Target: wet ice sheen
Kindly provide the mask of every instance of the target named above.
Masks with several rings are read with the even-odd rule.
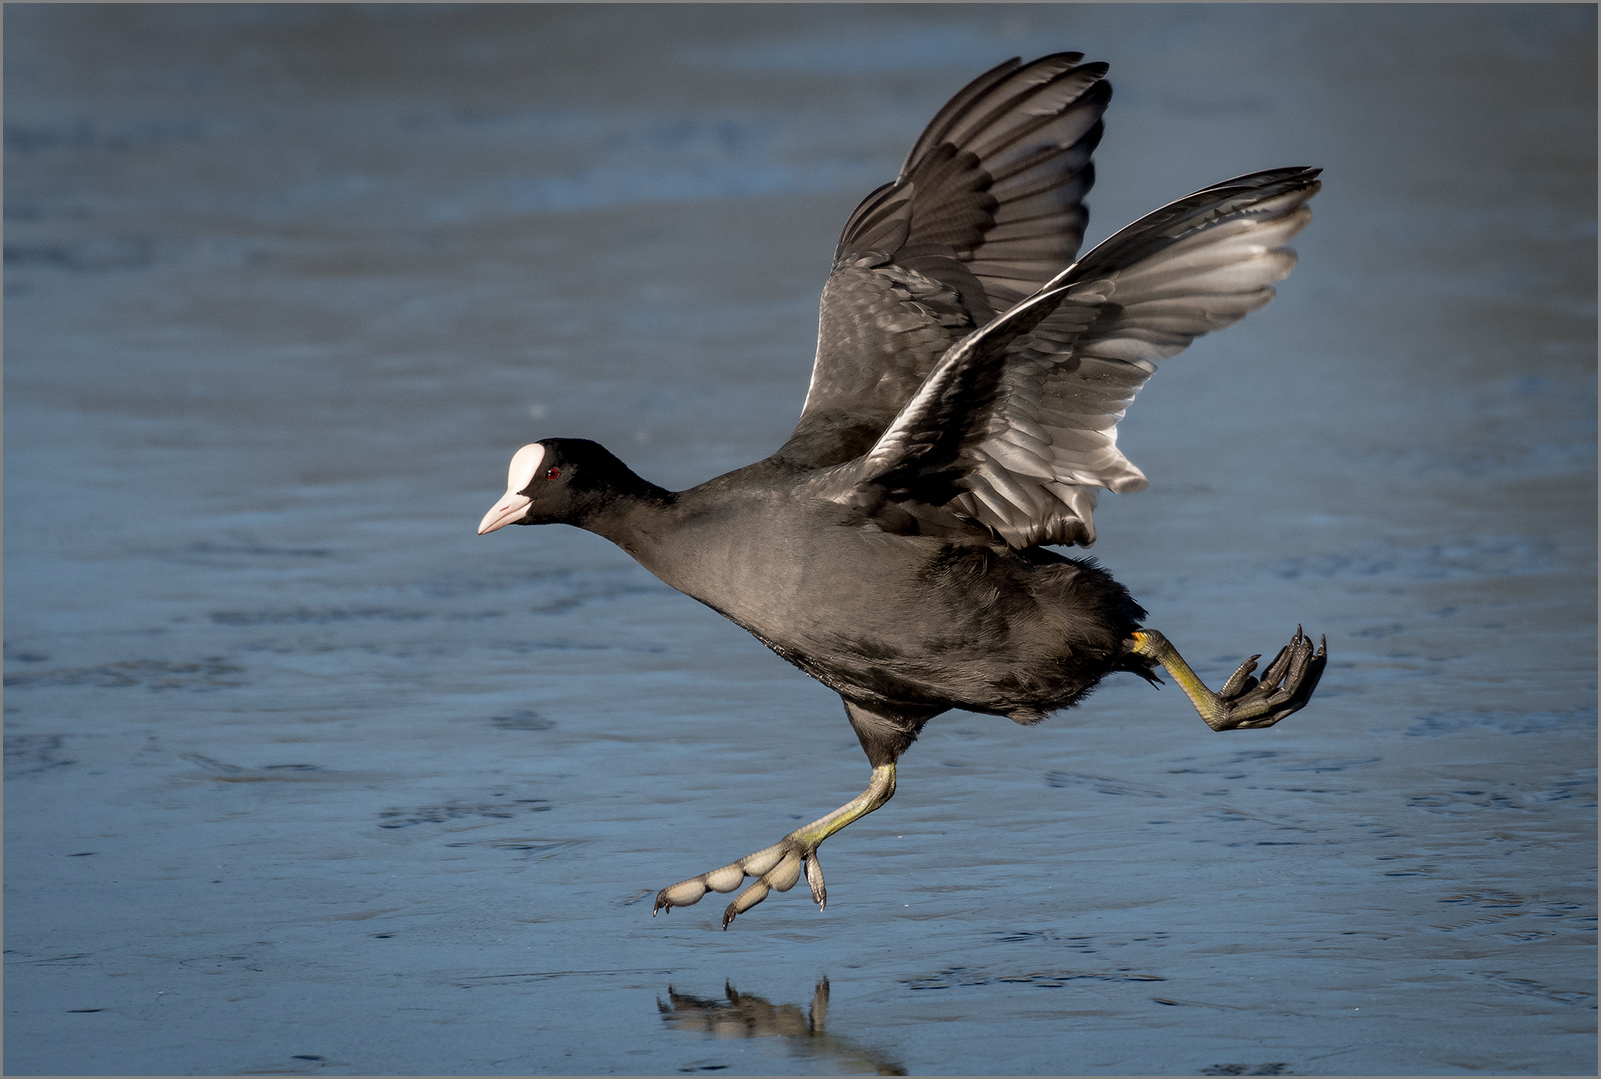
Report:
[[[1594,11],[1587,8],[964,7],[746,8],[11,6],[6,9],[7,413],[7,1071],[11,1073],[1594,1073]],[[792,890],[720,934],[713,903],[651,920],[654,890],[856,794],[863,763],[835,697],[592,537],[555,528],[472,535],[510,449],[553,434],[599,438],[652,480],[682,487],[771,452],[805,396],[820,287],[840,224],[953,90],[993,61],[1077,47],[1114,65],[1089,240],[1219,176],[1303,161],[1328,170],[1297,269],[1273,305],[1162,367],[1121,426],[1120,446],[1153,480],[1145,494],[1103,499],[1096,552],[1209,680],[1300,622],[1328,634],[1332,661],[1313,706],[1270,731],[1211,735],[1176,693],[1113,680],[1080,708],[1029,731],[986,716],[942,716],[902,762],[897,799],[831,842],[826,913]]]

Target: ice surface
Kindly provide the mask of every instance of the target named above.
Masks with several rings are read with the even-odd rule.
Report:
[[[6,1070],[11,1074],[1022,1073],[1595,1073],[1595,9],[1584,6],[452,6],[10,5],[6,6]],[[473,535],[517,446],[550,434],[598,438],[655,481],[683,487],[767,454],[787,435],[807,386],[818,296],[840,225],[953,90],[999,59],[1072,48],[1113,64],[1090,242],[1178,195],[1254,168],[1313,164],[1327,169],[1297,269],[1272,305],[1162,366],[1123,424],[1120,445],[1152,478],[1148,493],[1102,498],[1095,551],[1206,678],[1285,641],[1297,622],[1328,636],[1333,662],[1311,707],[1270,731],[1210,734],[1178,693],[1122,677],[1038,729],[961,713],[937,719],[902,762],[897,799],[823,847],[830,903],[820,915],[799,887],[717,931],[718,900],[651,920],[654,890],[762,846],[859,792],[869,771],[835,697],[599,539],[561,527]]]

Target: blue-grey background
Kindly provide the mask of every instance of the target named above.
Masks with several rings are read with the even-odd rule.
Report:
[[[5,6],[6,420],[6,1070],[11,1073],[1595,1073],[1595,9],[1590,6]],[[718,900],[651,920],[653,890],[763,845],[860,791],[868,769],[835,697],[596,538],[563,527],[473,535],[517,445],[549,434],[596,437],[659,482],[686,486],[771,452],[791,427],[807,383],[818,295],[841,223],[953,91],[998,60],[1071,48],[1113,64],[1090,241],[1205,183],[1268,166],[1327,169],[1297,270],[1273,305],[1164,365],[1123,424],[1121,445],[1153,480],[1147,494],[1102,499],[1096,553],[1208,678],[1284,641],[1298,621],[1328,637],[1333,660],[1313,705],[1272,731],[1210,734],[1180,695],[1121,677],[1037,730],[963,713],[938,719],[902,763],[900,795],[824,847],[832,903],[821,915],[798,889],[717,931]]]

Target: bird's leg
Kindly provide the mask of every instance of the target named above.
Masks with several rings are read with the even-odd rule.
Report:
[[[1314,654],[1310,640],[1298,627],[1295,635],[1262,673],[1260,680],[1251,676],[1260,655],[1254,655],[1242,663],[1217,694],[1210,690],[1160,632],[1143,629],[1132,634],[1132,652],[1155,660],[1175,679],[1209,727],[1216,731],[1269,727],[1306,705],[1320,679],[1327,662],[1326,638]]]
[[[739,895],[726,908],[721,923],[725,930],[737,915],[763,901],[772,890],[786,891],[797,882],[803,867],[815,900],[821,909],[826,906],[826,889],[815,849],[828,837],[888,802],[895,790],[895,766],[893,762],[874,767],[869,787],[853,800],[821,818],[784,836],[779,842],[718,869],[693,877],[659,891],[652,913],[697,903],[708,890],[727,893],[738,887],[747,875],[759,878]]]

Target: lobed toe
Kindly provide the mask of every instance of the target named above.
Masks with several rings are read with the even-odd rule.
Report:
[[[705,883],[699,878],[692,878],[663,889],[658,895],[657,908],[693,905],[703,897],[707,890]]]
[[[762,880],[774,890],[781,892],[789,890],[799,879],[802,867],[802,858],[797,851],[789,851],[782,859],[775,868],[763,876]]]
[[[1257,666],[1261,654],[1254,654],[1240,664],[1218,695],[1227,701],[1236,698],[1251,690],[1258,684],[1258,680],[1250,676]]]
[[[746,875],[759,877],[764,875],[782,860],[787,852],[781,845],[775,845],[746,857],[736,864],[741,868]]]
[[[1296,642],[1292,640],[1291,644],[1285,646],[1279,650],[1274,659],[1263,672],[1260,681],[1264,686],[1274,686],[1283,678],[1290,666]]]
[[[758,880],[738,896],[725,910],[722,922],[722,926],[725,931],[737,915],[746,911],[763,901],[769,895],[769,889],[767,885]]]

